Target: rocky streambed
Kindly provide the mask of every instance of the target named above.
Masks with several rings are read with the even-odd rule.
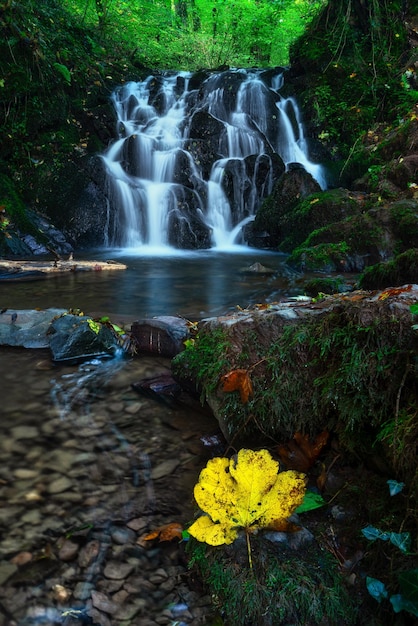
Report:
[[[206,460],[206,452],[200,435],[215,432],[218,426],[212,419],[198,412],[176,409],[141,396],[130,386],[133,382],[167,372],[170,360],[154,357],[120,361],[93,361],[80,366],[60,366],[52,364],[49,351],[2,347],[0,358],[0,374],[3,389],[0,430],[0,625],[52,624],[85,624],[146,626],[178,623],[204,625],[211,612],[211,602],[189,571],[184,554],[184,545],[177,540],[166,542],[144,539],[148,532],[170,522],[186,523],[194,517],[193,486]]]

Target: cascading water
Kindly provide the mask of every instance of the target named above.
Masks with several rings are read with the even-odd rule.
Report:
[[[310,162],[297,103],[293,98],[282,98],[279,92],[283,84],[283,70],[275,72],[258,70],[232,70],[208,73],[198,80],[198,75],[181,72],[149,77],[142,82],[130,82],[118,88],[112,97],[118,120],[118,138],[103,157],[107,172],[108,219],[106,245],[127,248],[151,248],[174,247],[182,249],[215,248],[224,249],[242,241],[242,228],[253,218],[263,199],[270,194],[274,183],[290,163],[300,163],[324,189],[326,185],[322,166]]]

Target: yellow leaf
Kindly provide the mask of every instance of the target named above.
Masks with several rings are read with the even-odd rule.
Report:
[[[96,322],[90,318],[87,321],[88,324],[91,330],[96,334],[98,334],[100,330],[101,326],[100,323]]]
[[[279,463],[273,459],[267,450],[256,451],[243,449],[238,452],[237,457],[232,459],[220,458],[211,459],[202,471],[194,491],[196,502],[207,515],[201,517],[188,529],[190,534],[200,541],[213,545],[231,544],[238,535],[239,530],[243,528],[248,532],[260,528],[273,528],[282,527],[283,523],[303,501],[306,487],[306,475],[292,470],[278,473]]]

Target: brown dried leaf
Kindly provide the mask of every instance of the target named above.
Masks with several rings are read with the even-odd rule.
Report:
[[[239,391],[242,404],[247,404],[249,399],[253,394],[253,389],[251,379],[248,370],[242,369],[236,369],[230,371],[221,378],[222,390],[225,392]]]
[[[175,539],[182,539],[182,533],[183,529],[182,525],[176,522],[163,525],[157,528],[153,531],[144,536],[143,539],[148,541],[151,540],[158,539],[159,542],[166,541],[171,541]]]
[[[380,301],[385,300],[390,297],[399,295],[402,293],[408,292],[412,290],[412,286],[411,284],[406,287],[394,288],[390,288],[383,291],[380,295],[378,299]]]
[[[299,432],[295,433],[293,439],[284,445],[278,446],[277,452],[282,462],[290,469],[301,471],[306,473],[314,464],[328,440],[329,436],[328,431],[324,430],[311,441],[308,435],[304,435]]]

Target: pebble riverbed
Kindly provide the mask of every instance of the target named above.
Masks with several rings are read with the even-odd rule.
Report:
[[[188,566],[183,543],[144,540],[145,535],[162,525],[173,522],[188,523],[194,515],[193,487],[208,458],[200,436],[216,432],[216,422],[196,409],[176,409],[137,394],[131,384],[169,371],[169,360],[152,357],[96,362],[75,366],[53,365],[48,351],[1,348],[0,355],[1,400],[0,406],[0,626],[53,625],[78,626],[82,624],[109,626],[203,625],[208,623],[213,610],[210,599]]]

